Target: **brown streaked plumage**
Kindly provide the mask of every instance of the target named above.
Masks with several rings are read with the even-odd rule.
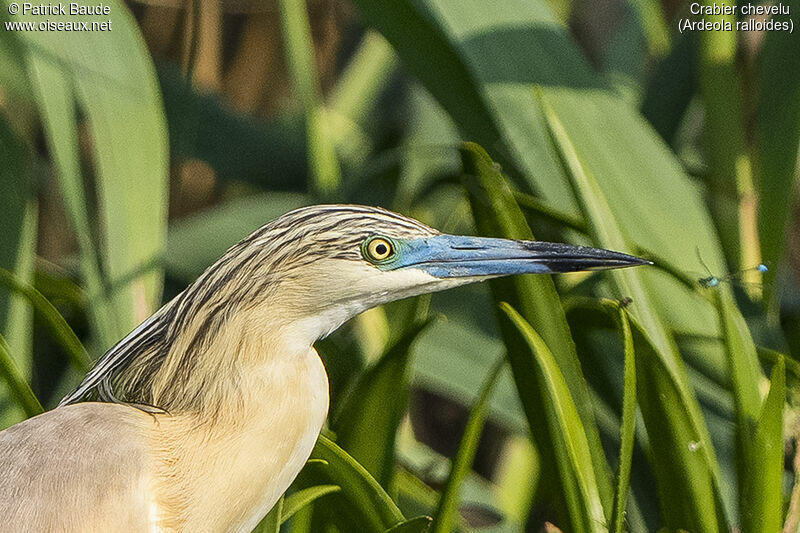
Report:
[[[261,520],[299,472],[311,451],[328,411],[328,383],[323,365],[311,345],[365,309],[405,297],[508,274],[632,266],[645,262],[624,254],[567,245],[448,236],[408,218],[378,208],[334,205],[298,209],[268,224],[231,248],[191,285],[106,353],[87,375],[82,384],[55,409],[0,432],[0,516],[19,531],[248,532]]]

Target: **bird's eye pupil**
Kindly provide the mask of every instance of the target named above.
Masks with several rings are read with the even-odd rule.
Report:
[[[364,254],[367,259],[373,261],[381,261],[389,259],[394,253],[392,245],[389,241],[383,238],[373,238],[364,244]]]

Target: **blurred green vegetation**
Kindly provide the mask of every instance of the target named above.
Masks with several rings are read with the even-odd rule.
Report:
[[[113,32],[0,32],[0,429],[52,406],[80,380],[89,363],[192,280],[230,245],[278,215],[301,205],[331,201],[380,205],[411,215],[443,231],[591,244],[650,257],[657,266],[595,274],[517,277],[401,302],[367,312],[318,345],[331,378],[330,430],[284,500],[259,526],[259,531],[555,531],[798,531],[800,516],[798,393],[800,346],[800,236],[796,204],[800,130],[800,38],[786,32],[676,32],[678,19],[689,17],[688,2],[524,0],[301,0],[192,2],[184,4],[110,1]],[[714,288],[701,287],[699,278],[745,270]],[[761,261],[771,267],[763,277],[751,268]],[[0,20],[12,20],[3,0]]]

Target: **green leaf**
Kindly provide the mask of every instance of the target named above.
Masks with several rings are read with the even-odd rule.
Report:
[[[0,32],[0,86],[15,97],[19,97],[27,99],[31,99],[31,90],[20,45],[16,38],[11,31]],[[0,21],[5,22],[12,18],[7,15],[7,11],[3,10],[0,13]]]
[[[765,532],[781,530],[782,514],[782,486],[783,464],[782,414],[785,395],[785,367],[782,357],[778,359],[773,372],[773,380],[768,399],[762,404],[759,387],[762,376],[756,349],[745,321],[736,308],[733,298],[727,291],[715,290],[715,297],[725,338],[733,385],[733,393],[737,419],[736,434],[737,467],[739,490],[739,508],[742,531]]]
[[[764,403],[759,419],[754,441],[753,462],[750,466],[754,473],[750,478],[752,483],[741,496],[746,505],[742,510],[742,531],[767,532],[780,531],[783,515],[782,496],[784,461],[783,417],[786,394],[785,367],[783,357],[775,365],[772,373],[770,391]]]
[[[85,112],[90,132],[94,141],[100,216],[103,232],[103,260],[111,292],[111,299],[120,316],[120,326],[125,334],[160,306],[163,273],[158,260],[163,254],[167,232],[168,182],[169,177],[166,128],[162,102],[152,60],[134,18],[122,2],[112,2],[110,6],[115,38],[110,41],[93,32],[100,42],[93,42],[82,35],[74,52],[103,68],[99,75],[85,75],[77,69],[73,74],[78,100]],[[107,76],[113,76],[113,82],[103,83]]]
[[[314,531],[313,526],[314,510],[313,506],[308,506],[298,511],[295,515],[292,521],[290,531],[292,533],[311,533]]]
[[[621,335],[623,339],[625,356],[624,387],[620,450],[618,475],[611,524],[611,532],[620,533],[624,532],[626,502],[630,484],[633,451],[635,440],[636,401],[637,390],[636,377],[636,358],[634,342],[627,313],[623,307],[617,304]]]
[[[704,146],[709,167],[709,206],[729,265],[735,269],[757,261],[757,244],[754,240],[741,238],[750,222],[741,209],[750,209],[754,207],[751,161],[746,145],[745,116],[742,78],[738,75],[737,55],[738,41],[737,32],[729,31],[699,32],[699,72],[700,90],[705,111]],[[726,23],[736,25],[737,15],[721,13],[707,16],[703,19],[711,23]]]
[[[592,462],[589,442],[584,431],[584,426],[564,377],[552,353],[544,341],[525,319],[508,304],[501,304],[502,310],[524,337],[537,363],[539,372],[537,376],[541,386],[546,392],[549,400],[548,419],[551,426],[551,434],[557,438],[559,445],[563,445],[568,453],[570,470],[580,493],[579,501],[573,502],[573,511],[580,511],[580,521],[575,525],[578,531],[607,531],[606,521]]]
[[[397,473],[396,484],[398,493],[395,500],[401,508],[405,514],[418,515],[420,514],[431,515],[436,506],[440,494],[417,476],[405,468],[400,468]]]
[[[777,364],[779,360],[783,360],[785,366],[787,382],[787,386],[800,385],[800,362],[797,361],[782,353],[772,349],[761,346],[757,346],[757,354],[762,364]]]
[[[364,371],[345,401],[332,426],[337,435],[339,444],[346,450],[386,488],[391,487],[395,469],[395,443],[397,430],[406,408],[411,368],[410,360],[412,347],[419,334],[431,323],[427,320],[410,326],[402,337],[384,353],[376,363]]]
[[[719,475],[709,457],[715,457],[710,440],[704,427],[698,428],[698,419],[694,414],[695,404],[689,403],[684,387],[673,378],[663,358],[641,326],[632,319],[636,355],[638,400],[644,419],[650,444],[650,457],[658,485],[660,504],[665,522],[672,524],[689,524],[722,525],[724,518],[717,480]],[[686,525],[683,529],[692,530],[691,525]]]
[[[101,270],[102,261],[91,230],[89,204],[84,188],[80,167],[80,156],[78,152],[78,135],[73,90],[66,78],[59,68],[36,56],[30,56],[28,63],[31,79],[39,105],[47,141],[59,179],[59,183],[67,212],[78,242],[80,261],[83,278],[91,304],[89,308],[95,332],[102,346],[109,346],[124,334],[118,323],[117,314],[110,302]]]
[[[53,337],[64,350],[70,359],[70,362],[79,370],[86,372],[92,363],[89,356],[82,344],[66,321],[52,304],[36,289],[18,278],[11,272],[0,267],[0,285],[4,286],[12,292],[25,298],[44,322]]]
[[[0,334],[0,375],[7,384],[9,388],[11,395],[14,399],[22,408],[27,416],[31,417],[41,413],[44,411],[41,405],[26,380],[9,353],[4,337]]]
[[[320,436],[311,458],[326,460],[328,465],[316,465],[310,469],[309,476],[315,485],[324,484],[334,484],[341,487],[341,491],[333,496],[344,498],[345,505],[330,506],[333,511],[347,514],[348,525],[361,531],[381,533],[386,529],[392,527],[405,520],[400,510],[391,498],[369,472],[342,449],[326,437]]]
[[[4,117],[0,117],[0,229],[0,267],[12,272],[21,280],[32,281],[36,239],[37,212],[29,163],[28,147],[15,133]],[[32,360],[33,323],[31,309],[19,294],[12,294],[0,299],[0,333],[8,338],[9,348],[16,359],[15,363],[21,370],[23,379],[30,376]],[[9,396],[6,387],[0,387],[0,429],[25,419],[25,414]]]
[[[453,148],[459,144],[460,138],[455,125],[436,100],[420,85],[415,83],[410,87],[408,99],[408,123],[401,168],[393,205],[402,212],[417,213],[444,213],[452,217],[452,209],[442,209],[441,198],[429,193],[438,185],[442,176],[454,176],[458,174],[460,167],[458,152]],[[460,196],[457,201],[464,201]]]
[[[431,523],[431,518],[427,516],[419,516],[403,522],[385,531],[385,533],[423,533],[429,530]]]
[[[543,219],[556,224],[562,227],[572,229],[580,233],[586,233],[586,228],[583,221],[566,213],[562,213],[544,201],[532,195],[514,191],[514,197],[518,204],[525,211],[534,214]]]
[[[624,387],[625,369],[624,339],[619,343],[619,338],[622,334],[622,327],[619,321],[620,300],[592,297],[570,298],[567,308],[567,316],[571,327],[576,333],[576,341],[583,366],[590,382],[597,411],[598,424],[606,446],[622,448],[623,409],[626,391]],[[624,518],[626,527],[629,531],[648,531],[664,521],[659,517],[658,487],[653,469],[646,464],[650,448],[645,427],[638,412],[635,427],[633,465],[631,475],[631,487],[628,493]],[[617,495],[622,468],[621,457],[617,470],[615,497]],[[634,338],[634,355],[638,356],[635,342]],[[609,521],[610,527],[614,527],[614,522]]]
[[[329,196],[334,193],[341,183],[341,172],[335,151],[333,138],[329,134],[331,128],[325,128],[326,114],[320,98],[314,58],[314,48],[305,0],[279,0],[279,7],[288,67],[297,94],[305,111],[309,167],[315,180],[315,189],[324,196]]]
[[[284,498],[281,514],[281,524],[285,523],[291,517],[305,506],[324,496],[342,490],[338,485],[319,485],[297,491]]]
[[[652,447],[651,457],[658,481],[664,518],[668,527],[707,531],[722,531],[727,529],[725,515],[720,493],[720,473],[708,430],[688,381],[687,373],[670,332],[666,328],[655,302],[660,295],[650,291],[640,268],[611,270],[610,276],[619,294],[633,298],[629,308],[637,323],[641,323],[641,331],[634,331],[637,359],[637,393]],[[571,137],[574,130],[567,130],[550,104],[551,98],[542,88],[539,95],[553,143],[559,152],[587,222],[592,240],[602,247],[623,251],[630,249],[629,241],[603,191],[581,158]]]
[[[762,375],[755,346],[746,323],[736,307],[735,301],[729,291],[723,287],[719,287],[714,290],[713,296],[718,310],[725,342],[727,349],[739,430],[744,432],[741,436],[743,446],[750,439],[748,435],[758,416],[761,409],[761,400],[759,392],[759,385]]]
[[[600,441],[588,388],[584,379],[564,313],[552,279],[548,276],[517,276],[489,282],[495,302],[509,301],[541,334],[557,359],[584,424],[587,437],[592,444],[590,448],[601,494],[610,509],[612,494],[610,474]],[[481,234],[516,239],[533,239],[532,234],[511,190],[498,169],[483,149],[468,142],[461,150],[465,176],[463,180],[468,191],[476,223]],[[528,419],[532,435],[543,455],[545,464],[556,464],[561,468],[566,468],[567,461],[566,452],[555,444],[544,416],[547,400],[543,390],[536,384],[536,363],[531,356],[526,342],[507,321],[501,320],[500,325],[519,396]],[[567,502],[577,500],[576,489],[567,473],[562,471],[563,492]],[[569,514],[575,519],[579,516],[570,508]]]
[[[481,390],[479,397],[472,409],[446,484],[438,505],[433,526],[432,533],[448,533],[454,530],[459,518],[459,506],[461,499],[461,490],[463,482],[471,470],[485,422],[488,415],[489,402],[493,390],[505,362],[504,356],[493,367]]]
[[[766,32],[759,57],[757,103],[753,161],[754,179],[758,200],[758,229],[762,259],[769,264],[776,265],[782,258],[792,216],[792,202],[795,197],[798,150],[800,146],[800,41],[789,33],[778,31]],[[765,276],[765,301],[772,303],[777,269],[771,269]],[[793,13],[800,11],[800,1],[789,0],[783,3]]]
[[[96,323],[103,345],[115,341],[149,315],[160,303],[161,273],[156,263],[165,242],[168,186],[166,129],[154,68],[135,21],[123,2],[113,1],[109,5],[112,31],[76,32],[20,32],[17,36],[25,53],[32,84],[43,115],[47,136],[65,194],[68,213],[81,246],[83,272],[88,286]],[[87,218],[90,204],[84,192],[77,155],[76,103],[84,113],[93,148],[100,223],[102,238],[92,241]],[[49,17],[51,22],[71,21],[69,15]],[[28,14],[16,18],[39,23],[38,17]],[[93,248],[101,249],[100,257],[91,257]],[[104,299],[111,301],[112,308],[104,308]]]

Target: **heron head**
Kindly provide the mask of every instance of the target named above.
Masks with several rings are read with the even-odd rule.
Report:
[[[80,400],[96,388],[101,399],[113,401],[113,388],[120,399],[168,408],[188,409],[206,396],[206,379],[234,359],[219,355],[237,353],[243,336],[270,343],[270,348],[280,353],[307,353],[310,344],[332,332],[348,319],[369,308],[398,299],[507,275],[533,273],[539,274],[625,267],[649,262],[620,252],[562,244],[450,235],[443,234],[412,219],[378,208],[343,205],[323,205],[303,208],[287,213],[256,231],[231,248],[187,288],[107,352],[75,391],[62,400],[62,404]]]
[[[567,244],[452,235],[441,233],[417,221],[382,209],[358,206],[329,205],[303,208],[287,214],[266,226],[261,238],[277,248],[270,255],[272,259],[270,269],[280,287],[280,298],[292,306],[311,337],[318,338],[328,334],[348,319],[369,308],[395,300],[507,275],[532,273],[541,274],[615,268],[647,264],[645,260],[619,252]]]

